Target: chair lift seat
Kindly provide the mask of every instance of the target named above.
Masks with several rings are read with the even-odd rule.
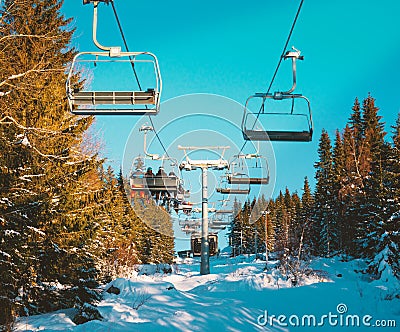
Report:
[[[215,213],[218,214],[232,214],[233,212],[233,210],[216,210]]]
[[[132,177],[134,178],[130,178],[130,182],[131,190],[134,191],[143,191],[145,187],[145,179],[142,177]]]
[[[201,221],[193,220],[186,220],[184,221],[180,221],[179,224],[183,227],[187,226],[188,227],[193,228],[202,226],[201,225]]]
[[[243,189],[225,188],[216,188],[216,190],[218,193],[227,194],[249,194],[250,190],[251,189]]]
[[[148,90],[146,91],[80,91],[72,93],[71,101],[73,105],[145,105],[149,104],[154,105],[156,104],[156,94],[155,90]]]
[[[236,177],[229,175],[228,178],[228,183],[231,184],[268,184],[269,182],[269,177],[263,178],[245,177]]]
[[[222,226],[210,225],[211,232],[212,231],[216,231],[223,230],[227,227],[226,226]]]
[[[173,193],[175,194],[178,190],[179,183],[179,179],[175,177],[167,177],[156,176],[152,177],[145,177],[148,189],[152,192],[168,192]]]
[[[244,130],[243,135],[245,140],[264,141],[273,141],[304,142],[308,142],[312,141],[312,130],[308,131],[272,131],[250,130]]]
[[[226,226],[231,224],[231,222],[229,221],[223,221],[213,220],[212,223],[213,226],[211,227],[218,226]]]
[[[194,228],[181,228],[181,230],[187,234],[196,232],[198,230]]]

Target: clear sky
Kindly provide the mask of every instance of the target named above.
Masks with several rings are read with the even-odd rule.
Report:
[[[251,94],[266,91],[278,61],[300,1],[288,0],[254,0],[152,1],[132,1],[114,0],[115,5],[131,51],[149,51],[155,53],[159,60],[163,83],[162,102],[187,94],[209,93],[223,96],[242,105]],[[298,62],[298,91],[310,98],[316,132],[312,143],[272,143],[276,164],[274,197],[287,186],[291,191],[298,190],[300,194],[305,175],[314,183],[314,163],[317,159],[318,140],[323,127],[333,136],[336,128],[343,128],[349,116],[355,97],[361,100],[370,93],[374,97],[389,131],[400,111],[399,82],[400,70],[397,63],[400,50],[400,31],[399,27],[400,1],[394,0],[339,0],[333,1],[305,0],[303,7],[289,45],[301,50],[306,60]],[[97,116],[95,129],[103,138],[105,146],[104,154],[117,170],[123,162],[124,150],[129,137],[137,138],[137,146],[142,145],[143,136],[138,133],[139,118],[123,116]],[[92,5],[83,6],[81,1],[65,0],[63,11],[67,17],[74,17],[73,26],[77,28],[73,44],[81,51],[96,50],[91,40],[92,18]],[[99,23],[98,38],[104,45],[123,45],[111,7],[101,3],[99,7]],[[290,64],[284,61],[271,91],[284,90],[291,84]],[[219,106],[207,112],[237,123],[241,118],[242,107],[224,108]],[[207,134],[207,130],[219,130],[212,121],[204,121],[204,130],[186,134],[187,140],[200,145]],[[166,106],[155,119],[173,120],[178,115]],[[164,130],[159,135],[164,142],[176,142],[175,131]],[[133,79],[131,72],[121,71],[117,80]],[[190,115],[196,107],[189,97],[186,112]],[[239,132],[231,137],[239,147],[243,142]],[[153,153],[162,153],[161,148],[155,144]],[[179,138],[186,137],[181,131]],[[109,80],[104,80],[105,88]]]

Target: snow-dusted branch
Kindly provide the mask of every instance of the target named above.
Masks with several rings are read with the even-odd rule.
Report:
[[[32,38],[43,39],[47,39],[49,40],[59,38],[58,36],[39,35],[31,34],[13,34],[15,35],[10,34],[12,35],[7,35],[0,38],[0,43],[8,39],[17,38]]]
[[[62,72],[65,70],[63,69],[31,69],[22,73],[15,74],[8,77],[0,83],[0,87],[5,85],[9,84],[10,81],[20,78],[32,73],[36,73],[53,72]],[[6,94],[8,93],[3,93],[3,95]]]
[[[22,125],[16,120],[11,116],[8,115],[0,119],[0,125],[3,124],[9,125],[10,124],[14,124],[19,128],[25,131],[26,132],[37,132],[45,134],[58,135],[59,135],[66,129],[61,129],[57,131],[33,127],[26,127]]]

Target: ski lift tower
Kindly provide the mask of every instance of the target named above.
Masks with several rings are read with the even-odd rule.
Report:
[[[208,200],[207,175],[208,169],[219,170],[227,169],[229,165],[227,161],[222,158],[226,150],[230,148],[229,146],[214,146],[192,147],[194,146],[186,147],[178,146],[178,150],[183,150],[185,155],[186,160],[181,163],[179,167],[181,170],[192,171],[201,168],[202,172],[202,211],[201,234],[201,259],[200,274],[205,275],[210,273],[209,260],[209,243],[208,236],[209,238],[208,223]],[[199,150],[211,151],[222,150],[219,159],[213,160],[193,160],[189,158],[187,151],[194,151]]]

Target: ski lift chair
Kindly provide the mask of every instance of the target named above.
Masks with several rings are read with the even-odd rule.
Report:
[[[256,159],[255,165],[251,166],[246,164],[246,166],[248,173],[235,172],[235,167],[236,163],[231,162],[229,167],[231,172],[227,174],[227,180],[229,184],[256,185],[269,184],[269,169],[267,160],[257,153],[255,154],[242,154],[235,157],[242,161],[246,159]],[[265,170],[266,176],[259,177],[254,176],[251,171],[254,169]]]
[[[257,93],[247,99],[242,120],[242,132],[245,140],[258,141],[276,141],[299,142],[308,142],[312,140],[313,130],[313,124],[310,103],[307,97],[300,94],[293,94],[297,84],[296,77],[296,60],[303,60],[304,58],[297,49],[293,48],[293,50],[287,52],[282,58],[292,60],[292,73],[293,81],[292,86],[288,91],[282,92],[276,92],[272,94],[268,93]],[[276,101],[281,103],[285,100],[291,100],[291,104],[285,112],[269,111],[269,104],[266,110],[265,104],[269,101]],[[274,128],[270,123],[275,121],[278,116],[281,123],[284,118],[285,121],[297,119],[301,122],[298,127],[289,129],[284,127],[280,128]],[[249,103],[257,99],[261,100],[261,106],[258,113],[254,113],[249,110]],[[256,128],[257,121],[262,124],[262,128]],[[302,111],[298,113],[299,103],[302,107]],[[249,121],[251,117],[253,121]]]
[[[110,52],[80,52],[74,58],[68,76],[66,84],[67,97],[71,113],[78,115],[154,115],[158,113],[160,104],[161,84],[161,78],[157,59],[154,54],[147,52],[118,52],[112,56]],[[122,62],[128,62],[135,64],[151,63],[153,67],[155,76],[154,87],[148,89],[144,91],[118,91],[106,89],[102,90],[87,89],[84,87],[78,87],[74,85],[74,76],[77,69],[81,63],[103,64],[108,63],[114,64]]]
[[[120,46],[103,46],[97,40],[97,17],[98,5],[102,2],[108,4],[113,0],[83,0],[83,4],[93,4],[94,9],[93,14],[93,42],[102,52],[79,52],[73,59],[68,75],[66,83],[66,93],[69,106],[71,113],[78,115],[153,115],[158,113],[160,104],[160,98],[162,87],[162,82],[159,68],[158,61],[155,55],[149,52],[122,52]],[[116,90],[108,86],[110,80],[108,78],[104,89],[88,89],[77,81],[76,73],[79,69],[79,64],[84,63],[91,63],[95,65],[99,64],[103,65],[106,63],[114,65],[123,62],[131,65],[136,76],[136,67],[145,63],[150,63],[154,71],[154,78],[153,85],[143,92],[138,81],[139,88],[136,90]],[[124,71],[119,74],[125,74]]]
[[[201,256],[201,235],[198,233],[193,233],[191,236],[191,248],[193,256],[196,257]],[[218,252],[218,235],[216,234],[210,233],[208,238],[209,246],[209,255],[211,256],[215,256]]]
[[[216,188],[216,192],[223,194],[227,194],[228,195],[233,194],[231,195],[240,194],[245,195],[249,194],[250,190],[250,188],[241,188],[239,183],[239,185],[235,187],[231,187],[227,186],[227,180],[221,180],[221,184],[220,186]],[[225,183],[225,186],[222,185],[222,183]],[[250,183],[246,183],[247,185]]]
[[[309,101],[306,97],[299,94],[292,94],[286,95],[279,93],[271,94],[257,93],[249,98],[246,102],[243,119],[242,120],[242,132],[245,140],[258,141],[275,141],[298,142],[308,142],[312,140],[313,130],[312,114]],[[289,111],[285,112],[266,112],[265,107],[266,101],[271,100],[278,101],[291,99],[292,101]],[[276,117],[280,117],[280,122],[283,122],[285,116],[286,120],[296,120],[300,124],[302,128],[290,129],[267,129],[271,127],[271,122],[276,121]],[[261,99],[261,111],[257,114],[251,112],[248,108],[249,101],[255,98]],[[304,100],[307,108],[307,113],[295,113],[295,106],[297,101]],[[263,128],[255,128],[255,122],[249,126],[250,119],[249,114],[263,125]]]

